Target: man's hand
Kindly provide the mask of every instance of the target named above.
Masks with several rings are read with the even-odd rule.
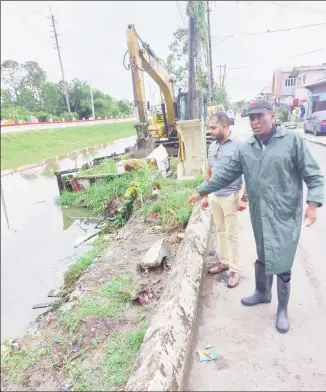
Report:
[[[207,208],[209,204],[208,199],[208,195],[206,195],[203,199],[201,205],[203,209],[206,209]]]
[[[315,203],[310,203],[305,212],[305,216],[304,218],[306,225],[306,227],[308,227],[315,223],[315,222],[317,218],[317,211],[316,213],[317,204]]]
[[[247,207],[247,202],[244,201],[240,199],[237,205],[237,211],[241,211],[240,212],[245,210]]]
[[[201,196],[199,192],[197,192],[193,194],[188,200],[185,205],[186,206],[194,205],[200,200]]]

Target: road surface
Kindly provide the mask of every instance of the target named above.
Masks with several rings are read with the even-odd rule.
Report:
[[[275,328],[275,317],[277,305],[276,285],[274,279],[272,303],[249,308],[241,305],[240,298],[252,294],[254,286],[254,262],[256,258],[255,247],[248,210],[240,214],[240,227],[241,255],[243,268],[241,284],[233,290],[226,287],[227,275],[206,277],[204,281],[188,369],[183,390],[192,391],[244,391],[263,390],[275,391],[284,390],[289,391],[326,390],[326,259],[324,247],[326,236],[326,207],[318,209],[318,220],[314,226],[302,229],[300,242],[293,268],[291,296],[289,306],[289,314],[291,325],[290,331],[284,335],[278,333]],[[311,152],[326,175],[326,147],[307,142]],[[216,361],[199,362],[197,350],[205,348],[209,344],[215,345],[220,358]],[[239,118],[233,132],[242,137],[248,136],[246,121]],[[210,256],[207,260],[207,266],[214,260]],[[216,245],[212,243],[211,250]]]

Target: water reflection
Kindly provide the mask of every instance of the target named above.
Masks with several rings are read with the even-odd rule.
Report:
[[[100,148],[95,147],[65,156],[53,158],[12,171],[1,172],[1,270],[1,339],[20,336],[39,313],[32,309],[33,303],[48,302],[47,294],[49,290],[61,284],[63,272],[76,256],[90,248],[86,245],[82,245],[75,249],[74,244],[77,237],[84,236],[86,227],[79,219],[87,214],[85,209],[62,209],[54,203],[59,193],[57,183],[54,172],[79,167],[97,157],[105,156],[114,153],[123,153],[125,148],[134,144],[135,137],[115,142]]]

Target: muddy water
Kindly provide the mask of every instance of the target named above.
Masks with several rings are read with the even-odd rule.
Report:
[[[59,195],[56,178],[53,172],[79,167],[97,157],[105,156],[114,153],[123,153],[125,148],[134,144],[135,136],[105,145],[88,148],[68,155],[47,160],[14,170],[1,171],[1,186],[2,190],[1,207],[1,339],[19,337],[31,326],[38,314],[42,313],[45,309],[38,311],[32,309],[33,304],[51,302],[47,295],[50,289],[59,287],[62,282],[63,272],[72,261],[79,255],[90,249],[90,245],[83,245],[74,249],[74,244],[77,239],[83,237],[90,227],[77,218],[88,215],[84,209],[75,209],[61,208],[55,205],[55,198]]]

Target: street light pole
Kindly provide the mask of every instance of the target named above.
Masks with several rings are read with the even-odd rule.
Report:
[[[91,85],[91,81],[89,82],[90,88],[90,94],[91,100],[92,112],[92,116],[94,120],[95,118],[95,111],[94,106],[93,91]]]

